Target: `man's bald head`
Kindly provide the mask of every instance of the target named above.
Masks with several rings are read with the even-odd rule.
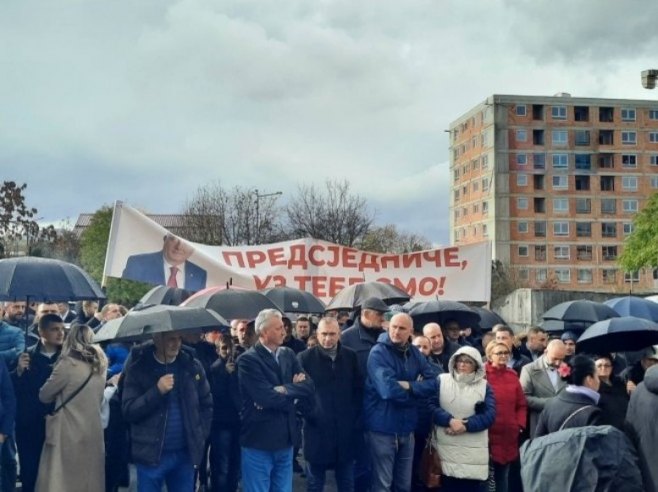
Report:
[[[444,340],[440,325],[437,323],[427,323],[423,328],[423,335],[427,337],[430,340],[432,353],[438,354],[442,353],[444,346]]]
[[[551,366],[556,367],[563,362],[566,356],[567,349],[565,345],[562,341],[558,339],[554,339],[549,342],[544,356],[545,356],[547,364]]]
[[[388,329],[389,337],[394,344],[406,344],[413,333],[413,319],[406,313],[398,313],[391,318]]]

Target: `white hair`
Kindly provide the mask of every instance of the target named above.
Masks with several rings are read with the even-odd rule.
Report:
[[[259,336],[270,320],[276,317],[280,320],[282,319],[282,314],[276,309],[265,309],[260,311],[255,321],[255,332],[257,336]]]

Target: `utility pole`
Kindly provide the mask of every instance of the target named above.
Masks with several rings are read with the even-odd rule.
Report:
[[[256,213],[256,244],[260,244],[261,235],[260,228],[259,202],[261,198],[279,196],[283,194],[283,192],[279,191],[271,193],[260,194],[258,189],[254,189],[253,193],[254,193],[255,197]]]

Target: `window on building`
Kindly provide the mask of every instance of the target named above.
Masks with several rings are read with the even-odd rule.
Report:
[[[546,221],[535,221],[534,224],[534,236],[537,237],[545,237],[546,235]]]
[[[527,186],[528,181],[527,177],[528,178],[526,174],[517,174],[517,186]]]
[[[568,213],[569,211],[569,202],[567,198],[554,198],[553,201],[553,212],[556,213]]]
[[[639,201],[636,199],[626,199],[622,200],[622,208],[623,212],[628,213],[634,213],[638,211],[639,205]]]
[[[574,106],[574,117],[575,121],[589,121],[589,107],[585,106]]]
[[[576,225],[576,233],[577,237],[591,237],[592,234],[591,229],[591,223],[587,222],[577,222]]]
[[[471,163],[471,170],[474,171],[478,170],[480,165],[479,160],[480,159],[474,159]]]
[[[577,248],[577,260],[588,261],[592,260],[593,252],[593,247],[590,245],[578,245]]]
[[[483,178],[481,182],[482,184],[482,191],[485,192],[489,190],[489,182],[488,178]]]
[[[471,187],[473,192],[477,192],[479,188],[479,183],[476,181],[474,181]]]
[[[517,129],[516,132],[516,141],[519,142],[526,142],[527,140],[527,131],[524,129]]]
[[[552,130],[552,144],[555,145],[567,145],[568,141],[568,132],[565,130]]]
[[[454,182],[460,181],[459,180],[460,176],[459,169],[455,169],[454,171],[453,178]]]
[[[551,109],[551,115],[553,119],[563,120],[567,118],[567,110],[566,106],[553,106]]]
[[[524,197],[518,197],[517,200],[517,208],[520,210],[524,210],[528,209],[528,198]]]
[[[649,156],[649,164],[652,166],[658,166],[658,154],[653,154]]]
[[[488,201],[484,201],[483,203],[482,201],[482,211],[483,215],[488,215],[488,209],[489,209],[488,205]]]
[[[515,111],[517,116],[526,116],[527,112],[527,108],[526,105],[516,105],[515,107]]]
[[[640,281],[640,278],[639,271],[634,271],[636,272],[625,272],[624,275],[624,282],[627,283],[635,283]]]
[[[539,175],[535,174],[537,175],[533,175],[533,184],[534,190],[544,190],[545,184],[544,186],[545,179],[544,175]]]
[[[636,112],[635,108],[622,108],[621,111],[621,115],[622,121],[635,121],[636,119]]]
[[[535,213],[545,213],[546,211],[545,198],[543,197],[535,197],[533,200],[534,208],[533,208]]]
[[[622,179],[622,189],[626,191],[637,191],[638,187],[638,178],[635,176],[623,176]]]
[[[475,203],[477,204],[473,204],[472,208],[472,212],[475,214],[479,213],[479,204]]]
[[[616,237],[617,235],[617,227],[616,223],[612,222],[602,222],[601,225],[601,236],[604,237]]]
[[[603,130],[599,130],[599,144],[602,145],[613,145],[614,143],[614,131],[612,130],[605,130],[601,129]]]
[[[590,144],[590,131],[588,130],[576,130],[574,135],[575,145],[580,146],[589,146]]]
[[[536,129],[534,130],[533,131],[533,144],[536,145],[544,145],[544,130],[542,129]]]
[[[622,154],[622,167],[625,168],[636,168],[637,166],[637,156],[634,154]]]
[[[617,259],[618,253],[617,246],[615,245],[605,245],[601,247],[602,260],[607,261],[613,261]]]
[[[569,223],[565,221],[558,221],[553,223],[553,235],[556,236],[568,236],[569,234]]]
[[[542,283],[547,281],[547,269],[543,268],[542,268],[535,270],[535,279],[537,283]]]
[[[528,245],[519,245],[518,248],[518,256],[521,257],[528,257],[529,255],[529,249]]]
[[[615,187],[615,176],[600,176],[600,190],[603,191],[614,191]]]
[[[533,119],[534,120],[544,120],[544,105],[534,104],[532,105]]]
[[[601,199],[601,213],[603,214],[612,215],[616,214],[616,199],[612,198],[604,198],[606,199]]]
[[[616,279],[617,271],[616,269],[603,269],[602,272],[602,277],[603,283],[609,284],[614,283],[616,283]]]
[[[632,234],[632,233],[634,229],[634,224],[631,222],[624,222],[623,225],[623,232],[624,236],[628,236],[628,235]]]
[[[658,176],[651,176],[650,179],[650,185],[652,189],[658,189]]]
[[[459,199],[460,193],[459,195],[459,190],[455,190],[454,193],[454,200],[455,202],[459,201]]]
[[[586,175],[576,175],[575,178],[575,189],[578,191],[590,190],[590,176]]]
[[[603,153],[598,155],[598,164],[599,168],[608,169],[614,168],[614,154],[607,153]]]
[[[614,120],[614,108],[612,107],[600,107],[599,110],[599,121],[602,122],[613,122]]]
[[[535,261],[546,261],[546,245],[535,245],[534,248],[534,255]]]
[[[570,281],[570,269],[568,268],[557,268],[554,270],[556,278],[560,283],[569,283]]]
[[[622,144],[632,145],[636,145],[637,143],[637,133],[634,131],[622,131],[621,136],[622,134]]]
[[[577,269],[577,279],[578,283],[592,283],[593,277],[592,269]]]
[[[568,186],[568,176],[564,175],[556,175],[552,176],[552,188],[555,189],[566,189]]]
[[[651,131],[653,132],[649,132],[649,142],[652,143],[658,143],[658,132]]]
[[[534,153],[533,156],[533,168],[536,169],[545,169],[545,154],[543,153]]]
[[[591,169],[591,154],[575,154],[575,169],[587,170]]]
[[[481,158],[481,166],[483,170],[488,168],[488,155],[483,155]]]
[[[649,119],[652,120],[658,120],[658,110],[649,110]]]
[[[569,259],[570,255],[570,250],[569,246],[559,245],[561,246],[555,246],[554,249],[554,258],[557,259]]]
[[[576,198],[576,213],[583,214],[587,214],[591,213],[591,199],[589,198]]]
[[[488,237],[488,226],[487,224],[483,224],[482,227],[482,233],[483,237]]]
[[[526,165],[527,163],[527,154],[523,153],[518,153],[520,154],[516,154],[516,161],[517,165]]]
[[[460,217],[460,213],[459,209],[455,209],[454,212],[454,219],[456,220]]]
[[[526,221],[521,221],[517,222],[517,231],[520,233],[527,233],[528,231],[528,222]]]
[[[556,154],[552,154],[552,165],[553,169],[568,168],[568,154],[560,153]]]
[[[519,280],[523,281],[527,281],[529,278],[529,270],[526,268],[519,268],[518,270],[518,274]]]

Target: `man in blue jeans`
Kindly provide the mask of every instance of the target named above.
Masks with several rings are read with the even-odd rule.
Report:
[[[418,418],[418,399],[424,399],[434,395],[437,389],[435,370],[417,348],[410,343],[410,337],[413,333],[413,321],[407,313],[400,313],[393,316],[389,324],[388,332],[380,335],[376,345],[371,349],[367,364],[367,378],[365,387],[364,408],[365,425],[372,464],[372,475],[371,492],[386,492],[393,490],[404,492],[411,490],[414,443],[414,431]]]
[[[131,454],[137,469],[138,492],[161,492],[163,483],[166,483],[168,492],[189,492],[194,489],[194,467],[201,463],[212,419],[213,402],[209,386],[202,365],[187,348],[181,350],[182,340],[179,333],[170,332],[154,334],[152,343],[148,342],[132,349],[124,368],[124,379],[122,391],[122,412],[125,420],[130,424]]]
[[[243,492],[292,492],[292,471],[293,447],[300,445],[300,424],[297,418],[295,402],[307,403],[314,392],[313,382],[303,371],[293,351],[282,345],[286,334],[280,312],[274,309],[267,309],[260,312],[255,321],[255,331],[259,341],[237,359],[239,387],[242,398],[241,455]]]

